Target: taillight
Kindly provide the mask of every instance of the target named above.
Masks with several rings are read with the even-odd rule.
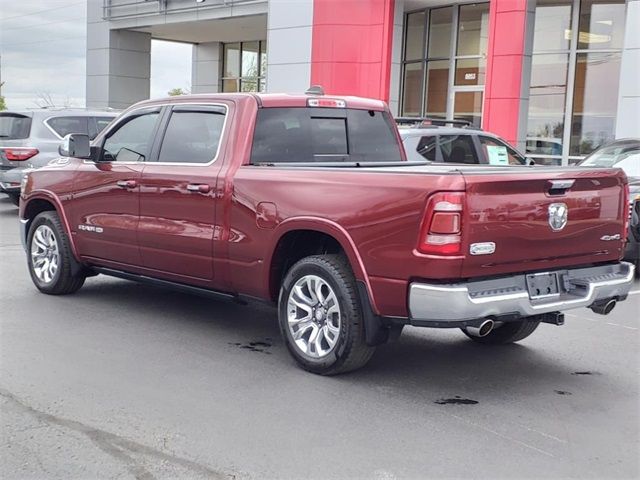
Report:
[[[633,202],[630,198],[630,188],[628,183],[623,190],[623,208],[624,216],[622,238],[625,239],[629,228],[629,224],[631,219],[632,214]]]
[[[421,229],[418,248],[421,253],[440,255],[453,255],[460,254],[462,243],[462,216],[464,204],[464,192],[440,192],[431,196],[427,203],[425,215]]]
[[[3,149],[6,158],[10,161],[25,161],[39,153],[39,149],[28,147],[10,147]]]

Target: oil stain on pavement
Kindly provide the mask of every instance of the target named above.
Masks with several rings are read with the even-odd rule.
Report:
[[[478,401],[470,399],[462,398],[459,396],[455,396],[454,398],[440,399],[434,402],[435,403],[441,405],[453,404],[456,405],[474,405],[479,403]]]

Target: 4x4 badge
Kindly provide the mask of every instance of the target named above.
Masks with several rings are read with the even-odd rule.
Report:
[[[559,231],[563,229],[566,225],[568,221],[568,206],[564,203],[551,203],[548,208],[548,222],[550,226],[553,231]]]

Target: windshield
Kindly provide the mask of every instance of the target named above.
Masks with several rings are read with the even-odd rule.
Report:
[[[24,139],[29,137],[31,124],[31,118],[24,115],[12,113],[0,113],[0,139]]]
[[[582,166],[615,167],[624,168],[624,165],[630,163],[626,160],[630,157],[635,156],[637,162],[637,157],[640,152],[640,143],[626,143],[605,147],[595,152],[579,164]]]

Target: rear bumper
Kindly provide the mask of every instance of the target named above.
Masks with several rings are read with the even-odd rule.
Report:
[[[24,174],[25,168],[14,168],[10,170],[0,170],[0,192],[11,193],[19,193],[21,181]]]
[[[589,306],[598,301],[611,298],[624,299],[633,285],[634,267],[631,263],[622,262],[603,266],[557,271],[564,291],[557,296],[535,299],[530,299],[524,274],[488,280],[471,281],[453,284],[440,284],[412,283],[409,288],[409,311],[411,324],[440,327],[450,327],[461,326],[471,321],[489,318],[519,318]]]

